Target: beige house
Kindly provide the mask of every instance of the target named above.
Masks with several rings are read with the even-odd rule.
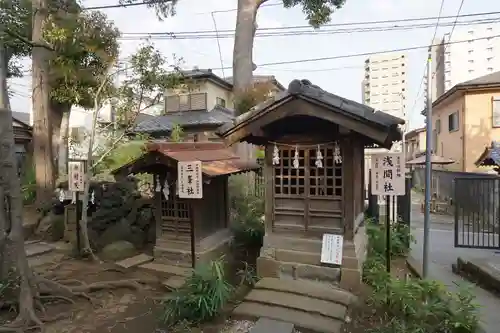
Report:
[[[407,161],[414,159],[420,156],[425,153],[426,145],[426,132],[425,127],[421,128],[415,129],[409,132],[405,136],[405,157]]]
[[[232,78],[223,79],[208,69],[195,69],[183,72],[184,84],[182,88],[168,90],[165,94],[165,108],[163,114],[140,123],[135,127],[135,132],[146,133],[154,137],[168,137],[176,124],[183,128],[187,141],[206,141],[221,140],[213,134],[217,127],[233,121],[234,117],[233,89]],[[273,76],[254,76],[255,82],[270,82],[272,87],[270,95],[285,89]]]
[[[447,166],[437,167],[445,170],[467,172],[485,172],[484,168],[479,169],[474,164],[485,148],[491,146],[492,141],[500,140],[500,72],[496,72],[457,85],[438,98],[433,104],[432,122],[433,128],[432,134],[433,152],[438,155],[455,160],[456,162]],[[421,113],[425,114],[425,110]]]

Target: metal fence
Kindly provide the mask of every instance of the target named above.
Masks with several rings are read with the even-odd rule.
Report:
[[[500,248],[499,217],[500,219],[500,178],[496,177],[456,177],[453,182],[454,192],[453,198],[455,218],[455,247],[480,248],[485,248],[496,249]]]

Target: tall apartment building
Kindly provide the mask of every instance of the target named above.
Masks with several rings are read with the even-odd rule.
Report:
[[[496,37],[500,34],[500,24],[486,24],[467,27],[456,27],[449,43],[450,34],[445,34],[439,46],[432,48],[433,68],[434,78],[432,82],[431,91],[436,92],[432,97],[433,101],[457,84],[477,78],[500,70],[500,38]]]
[[[407,58],[405,54],[401,53],[393,53],[391,54],[383,54],[375,55],[365,60],[365,75],[362,83],[363,103],[369,105],[375,109],[379,110],[404,119],[407,99]]]
[[[441,39],[434,39],[430,48],[431,58],[432,59],[431,64],[432,81],[431,86],[431,98],[433,102],[440,96],[444,93],[444,72],[443,68],[444,60],[444,45]],[[424,97],[428,87],[427,70],[426,69],[424,76],[423,87]],[[426,100],[424,100],[424,109],[426,106]]]

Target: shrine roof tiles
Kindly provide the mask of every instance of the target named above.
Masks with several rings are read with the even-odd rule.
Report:
[[[234,174],[250,171],[257,170],[261,167],[256,163],[244,161],[232,153],[229,149],[225,147],[223,143],[207,142],[194,142],[178,143],[154,141],[146,144],[146,153],[137,159],[113,171],[113,175],[119,173],[123,170],[135,170],[130,173],[139,173],[133,166],[150,154],[160,154],[179,162],[196,161],[202,161],[202,173],[207,176],[212,177]]]
[[[273,97],[266,101],[257,105],[248,112],[236,118],[232,124],[226,124],[218,128],[217,133],[221,136],[239,124],[244,122],[257,115],[270,107],[287,99],[287,98],[298,97],[315,101],[340,110],[357,118],[386,127],[392,127],[405,124],[404,120],[386,113],[374,109],[369,106],[353,101],[344,98],[326,91],[307,80],[293,80],[289,85],[288,90],[277,94]]]

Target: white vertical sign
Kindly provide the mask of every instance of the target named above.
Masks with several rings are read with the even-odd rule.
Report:
[[[201,161],[191,161],[187,162],[178,162],[178,194],[179,198],[198,199],[203,198],[202,167]]]
[[[334,234],[323,234],[321,256],[321,263],[327,264],[340,265],[342,264],[343,248],[343,236]]]
[[[68,163],[68,187],[69,191],[76,192],[84,192],[84,176],[85,178],[84,161],[72,161]]]
[[[405,178],[404,169],[405,171],[404,157],[404,153],[394,153],[389,152],[385,153],[372,154],[371,158],[371,191],[373,195],[381,195],[400,196],[405,195]]]

